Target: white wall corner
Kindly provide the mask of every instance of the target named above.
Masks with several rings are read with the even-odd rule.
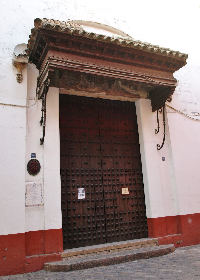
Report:
[[[166,140],[163,148],[159,152],[157,149],[157,144],[161,144],[163,139],[163,135],[162,114],[159,116],[160,120],[160,130],[159,134],[155,134],[155,130],[157,127],[157,121],[156,112],[154,113],[152,112],[151,101],[146,99],[141,99],[136,102],[136,111],[137,115],[139,136],[141,156],[142,164],[144,185],[146,208],[147,218],[154,218],[175,215],[174,204],[174,200],[172,196],[171,185],[171,179],[170,170],[169,166],[171,165],[168,153],[168,141]]]
[[[45,224],[45,229],[53,229],[62,228],[61,202],[61,194],[60,171],[60,147],[59,124],[59,89],[50,87],[47,96],[47,107],[46,124],[46,128],[44,142],[44,202]]]

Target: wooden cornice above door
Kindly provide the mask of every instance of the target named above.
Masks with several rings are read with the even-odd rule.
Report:
[[[38,97],[42,98],[49,86],[58,87],[61,92],[69,92],[73,94],[113,99],[135,101],[140,98],[147,98],[151,99],[152,109],[154,111],[162,107],[167,99],[173,94],[177,82],[172,74],[186,64],[187,55],[185,54],[138,41],[128,37],[124,37],[117,35],[109,36],[85,31],[82,25],[71,21],[63,22],[54,20],[42,19],[36,19],[34,22],[35,26],[32,30],[28,44],[27,52],[29,56],[29,61],[35,64],[39,70],[39,74],[37,88]]]

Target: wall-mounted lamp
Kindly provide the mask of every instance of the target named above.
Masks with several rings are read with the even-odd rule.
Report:
[[[14,50],[12,62],[13,65],[16,69],[17,70],[16,79],[18,83],[21,83],[23,79],[22,70],[26,67],[28,63],[28,59],[27,55],[25,51],[26,47],[27,47],[26,44],[20,44],[16,46]]]

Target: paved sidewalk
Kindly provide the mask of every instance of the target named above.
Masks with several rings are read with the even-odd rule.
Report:
[[[157,279],[172,280],[178,280],[176,279],[187,280],[200,279],[200,244],[195,246],[190,246],[176,249],[174,253],[167,255],[155,258],[130,262],[121,264],[82,270],[70,272],[52,272],[40,271],[26,274],[9,276],[4,276],[0,277],[0,280],[8,280],[13,279],[18,280],[30,280],[28,279],[41,280],[45,279],[54,280],[61,280],[65,279],[70,280],[90,280],[88,279],[97,280],[118,280],[116,279],[125,280],[153,280]]]

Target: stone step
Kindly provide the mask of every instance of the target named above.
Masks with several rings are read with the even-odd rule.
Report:
[[[90,246],[70,249],[65,250],[62,254],[62,258],[66,258],[83,255],[88,254],[98,253],[109,252],[132,249],[144,247],[158,246],[158,239],[156,238],[143,238],[141,239],[130,240],[124,241],[116,242]]]
[[[65,272],[69,271],[78,270],[96,267],[101,266],[105,266],[117,264],[127,262],[133,261],[141,259],[144,259],[161,256],[172,252],[176,249],[173,244],[165,245],[149,247],[145,247],[136,249],[132,249],[115,252],[96,254],[90,254],[69,258],[70,259],[65,258],[61,261],[53,262],[44,264],[44,269],[48,271],[57,272],[61,272],[61,271]]]

